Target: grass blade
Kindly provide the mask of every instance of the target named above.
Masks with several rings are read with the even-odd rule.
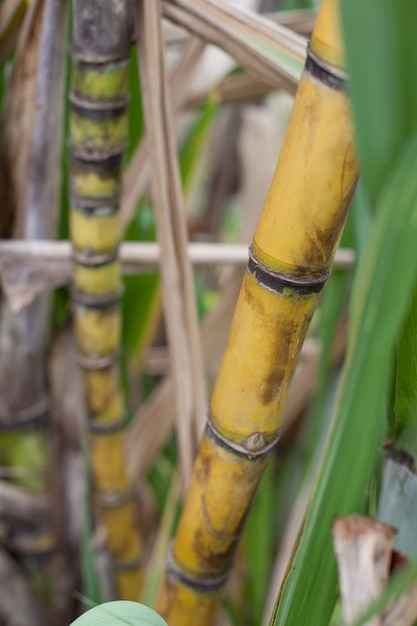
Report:
[[[271,624],[290,626],[307,622],[313,626],[328,623],[336,595],[336,573],[330,538],[330,525],[333,517],[359,511],[363,507],[364,497],[384,432],[384,425],[381,421],[383,400],[390,370],[390,359],[394,346],[395,338],[407,308],[408,295],[415,279],[417,265],[414,244],[417,233],[417,181],[414,174],[417,163],[417,137],[415,134],[404,151],[382,194],[376,221],[367,252],[358,270],[358,281],[352,309],[353,317],[350,348],[344,385],[326,453],[301,535],[279,595]]]
[[[346,49],[347,66],[350,77],[350,90],[357,134],[357,143],[366,191],[373,205],[390,169],[400,153],[402,145],[416,127],[417,93],[417,83],[415,79],[417,72],[417,4],[411,0],[403,1],[400,8],[389,0],[372,0],[366,3],[359,0],[341,0],[340,6]]]

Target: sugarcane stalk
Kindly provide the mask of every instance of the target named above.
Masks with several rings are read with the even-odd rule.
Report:
[[[122,161],[127,141],[128,74],[132,20],[129,2],[114,0],[107,2],[73,0],[72,71],[70,101],[70,214],[73,255],[73,297],[74,331],[85,390],[88,415],[88,441],[97,502],[107,533],[108,546],[114,565],[114,573],[118,596],[125,599],[138,599],[141,581],[141,541],[136,520],[131,484],[126,471],[123,444],[123,432],[126,421],[126,407],[121,385],[120,356],[121,312],[120,306],[121,282],[118,248],[120,239],[119,211]]]
[[[64,78],[64,34],[66,26],[66,13],[64,3],[59,0],[47,0],[39,4],[25,17],[26,46],[21,41],[16,51],[12,77],[7,90],[3,114],[1,156],[3,168],[9,172],[8,184],[2,197],[4,213],[10,212],[14,218],[13,235],[22,238],[29,246],[31,241],[54,236],[57,220],[57,198],[60,180],[58,155],[61,149],[62,107],[62,90]],[[9,482],[3,485],[3,490],[15,488],[29,507],[39,499],[48,502],[37,515],[32,508],[31,525],[18,519],[14,525],[7,516],[16,512],[16,501],[9,501],[11,511],[0,511],[1,525],[9,546],[27,563],[36,563],[37,576],[42,578],[42,586],[50,588],[51,575],[47,558],[55,546],[55,542],[49,498],[51,482],[49,473],[50,450],[47,426],[50,404],[46,368],[46,359],[49,330],[50,298],[48,294],[42,294],[16,314],[4,299],[0,305],[0,463],[10,471]],[[54,132],[51,142],[51,128]],[[24,471],[16,472],[17,467]]]
[[[157,608],[171,626],[181,626],[191,622],[201,625],[209,624],[214,617],[248,510],[271,451],[277,442],[289,386],[306,333],[321,291],[328,277],[358,177],[358,169],[353,142],[349,106],[344,87],[343,56],[337,20],[335,0],[324,0],[312,38],[282,152],[254,238],[226,349],[212,397],[208,421],[200,446],[191,483],[175,538]]]

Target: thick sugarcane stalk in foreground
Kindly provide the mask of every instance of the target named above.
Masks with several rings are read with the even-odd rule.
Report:
[[[107,530],[108,547],[112,557],[118,597],[128,599],[138,599],[141,579],[141,544],[135,516],[132,488],[126,472],[123,445],[123,434],[126,412],[121,383],[120,365],[121,285],[118,251],[120,236],[119,213],[121,166],[127,138],[128,70],[132,21],[128,9],[130,3],[113,0],[106,2],[73,0],[73,20],[70,137],[71,172],[70,176],[71,230],[73,249],[73,297],[75,333],[79,362],[83,375],[88,413],[88,439],[97,503]]]
[[[277,442],[288,388],[307,329],[322,289],[328,276],[358,176],[348,102],[344,90],[344,78],[335,0],[324,0],[312,38],[305,67],[298,90],[285,142],[268,197],[256,231],[227,346],[213,394],[207,427],[201,442],[190,488],[179,524],[157,608],[171,626],[210,623],[215,614],[247,512],[271,450]]]

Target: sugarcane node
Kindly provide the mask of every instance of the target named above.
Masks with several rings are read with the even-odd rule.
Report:
[[[92,304],[88,306],[83,305],[73,302],[73,309],[75,309],[75,314],[80,316],[89,311],[95,311],[96,309],[102,313],[103,313],[103,307]],[[104,312],[107,315],[117,314],[121,312],[120,311],[119,302],[117,301],[111,305],[107,306]]]
[[[252,247],[249,250],[248,273],[254,274],[259,284],[263,287],[277,294],[285,295],[290,290],[300,296],[308,296],[312,294],[321,292],[330,273],[329,269],[319,274],[299,276],[281,273],[267,268],[254,257],[252,251]]]
[[[50,402],[48,398],[45,398],[36,404],[26,409],[19,410],[7,415],[0,415],[0,431],[8,431],[29,430],[45,428],[47,425],[50,409]]]
[[[128,422],[128,416],[124,415],[123,417],[115,421],[111,421],[107,422],[90,419],[87,420],[87,426],[89,433],[93,436],[102,436],[115,434],[124,430]]]
[[[307,56],[305,66],[305,71],[312,77],[318,80],[322,83],[334,89],[343,90],[345,89],[347,80],[347,74],[342,70],[325,62],[314,54],[309,47],[307,51]]]
[[[118,179],[120,183],[121,176],[123,153],[121,152],[108,157],[106,157],[96,162],[86,161],[73,154],[70,154],[70,169],[71,177],[82,176],[84,177],[92,172],[102,179]]]
[[[121,153],[96,161],[83,160],[71,153],[70,166],[70,196],[71,202],[80,207],[80,211],[85,207],[98,210],[103,204],[113,206],[117,211],[120,194],[121,184],[122,154]]]
[[[127,146],[127,142],[125,141],[116,146],[115,146],[110,149],[96,149],[92,142],[86,142],[86,149],[74,146],[69,138],[68,147],[71,156],[85,162],[96,163],[102,162],[125,153]],[[94,206],[94,199],[89,197],[88,202]],[[82,197],[82,198],[84,202],[84,197]]]
[[[71,210],[73,210],[89,217],[103,217],[117,214],[119,210],[118,199],[116,198],[111,198],[107,199],[104,205],[102,199],[79,197],[81,196],[71,195]]]
[[[107,308],[117,303],[121,300],[123,293],[123,288],[121,288],[116,292],[107,294],[93,295],[82,292],[74,286],[72,288],[72,298],[75,303],[82,305],[88,308],[93,308],[100,309]]]
[[[69,52],[72,57],[70,58],[86,65],[103,65],[122,62],[126,60],[127,56],[126,51],[118,53],[105,54],[91,53],[90,54],[72,42],[69,46]]]
[[[72,261],[77,264],[82,266],[91,268],[100,267],[113,263],[117,260],[118,256],[118,245],[112,252],[105,254],[97,254],[96,251],[90,248],[84,248],[82,251],[78,250],[72,249],[71,256]]]
[[[242,445],[223,435],[214,425],[209,415],[206,426],[206,433],[210,438],[215,440],[218,445],[231,453],[243,456],[250,460],[256,460],[264,457],[270,453],[279,440],[281,435],[280,429],[277,434],[270,440],[268,441],[265,436],[260,433],[254,433],[247,438]]]
[[[120,361],[121,355],[121,349],[116,349],[112,354],[104,356],[98,355],[86,355],[78,353],[76,356],[76,360],[79,366],[84,369],[90,371],[96,371],[106,369],[110,367],[116,363]]]
[[[78,95],[71,91],[69,94],[69,99],[71,106],[71,110],[83,117],[90,120],[96,121],[100,121],[117,118],[126,113],[130,99],[128,94],[125,96],[116,98],[112,100],[98,100],[96,101],[88,100]]]
[[[86,161],[70,153],[71,162],[70,160],[70,166],[71,172],[75,170],[76,174],[85,175],[85,170],[97,172],[101,175],[107,177],[111,175],[121,175],[122,163],[124,154],[122,150],[120,153],[104,158],[97,162]]]
[[[168,553],[166,569],[168,577],[174,581],[184,585],[200,593],[212,593],[223,587],[226,583],[228,578],[229,570],[225,573],[219,576],[214,576],[198,577],[184,570],[176,561],[172,551],[172,544]]]
[[[106,58],[105,60],[86,58],[76,52],[73,52],[73,47],[71,44],[70,47],[71,59],[73,66],[78,66],[82,69],[89,70],[93,70],[95,69],[99,71],[102,69],[106,69],[112,66],[119,68],[123,68],[127,69],[129,65],[130,59],[129,57]]]
[[[133,499],[134,492],[133,487],[131,487],[123,492],[105,491],[96,491],[94,495],[94,499],[99,507],[107,509],[116,509]]]

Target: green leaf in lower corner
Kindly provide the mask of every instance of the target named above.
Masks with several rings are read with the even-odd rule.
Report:
[[[338,406],[321,468],[301,533],[278,598],[272,619],[273,626],[297,626],[307,623],[311,626],[323,626],[329,623],[337,592],[336,565],[331,542],[331,525],[333,517],[361,511],[386,428],[384,406],[387,393],[391,359],[394,350],[396,337],[406,314],[417,271],[417,256],[415,252],[417,227],[417,135],[413,135],[405,147],[380,196],[367,249],[358,268],[352,304],[352,318],[346,369]]]
[[[148,607],[138,603],[129,601],[115,601],[102,604],[91,609],[72,622],[71,626],[167,626],[166,623],[160,615]]]

